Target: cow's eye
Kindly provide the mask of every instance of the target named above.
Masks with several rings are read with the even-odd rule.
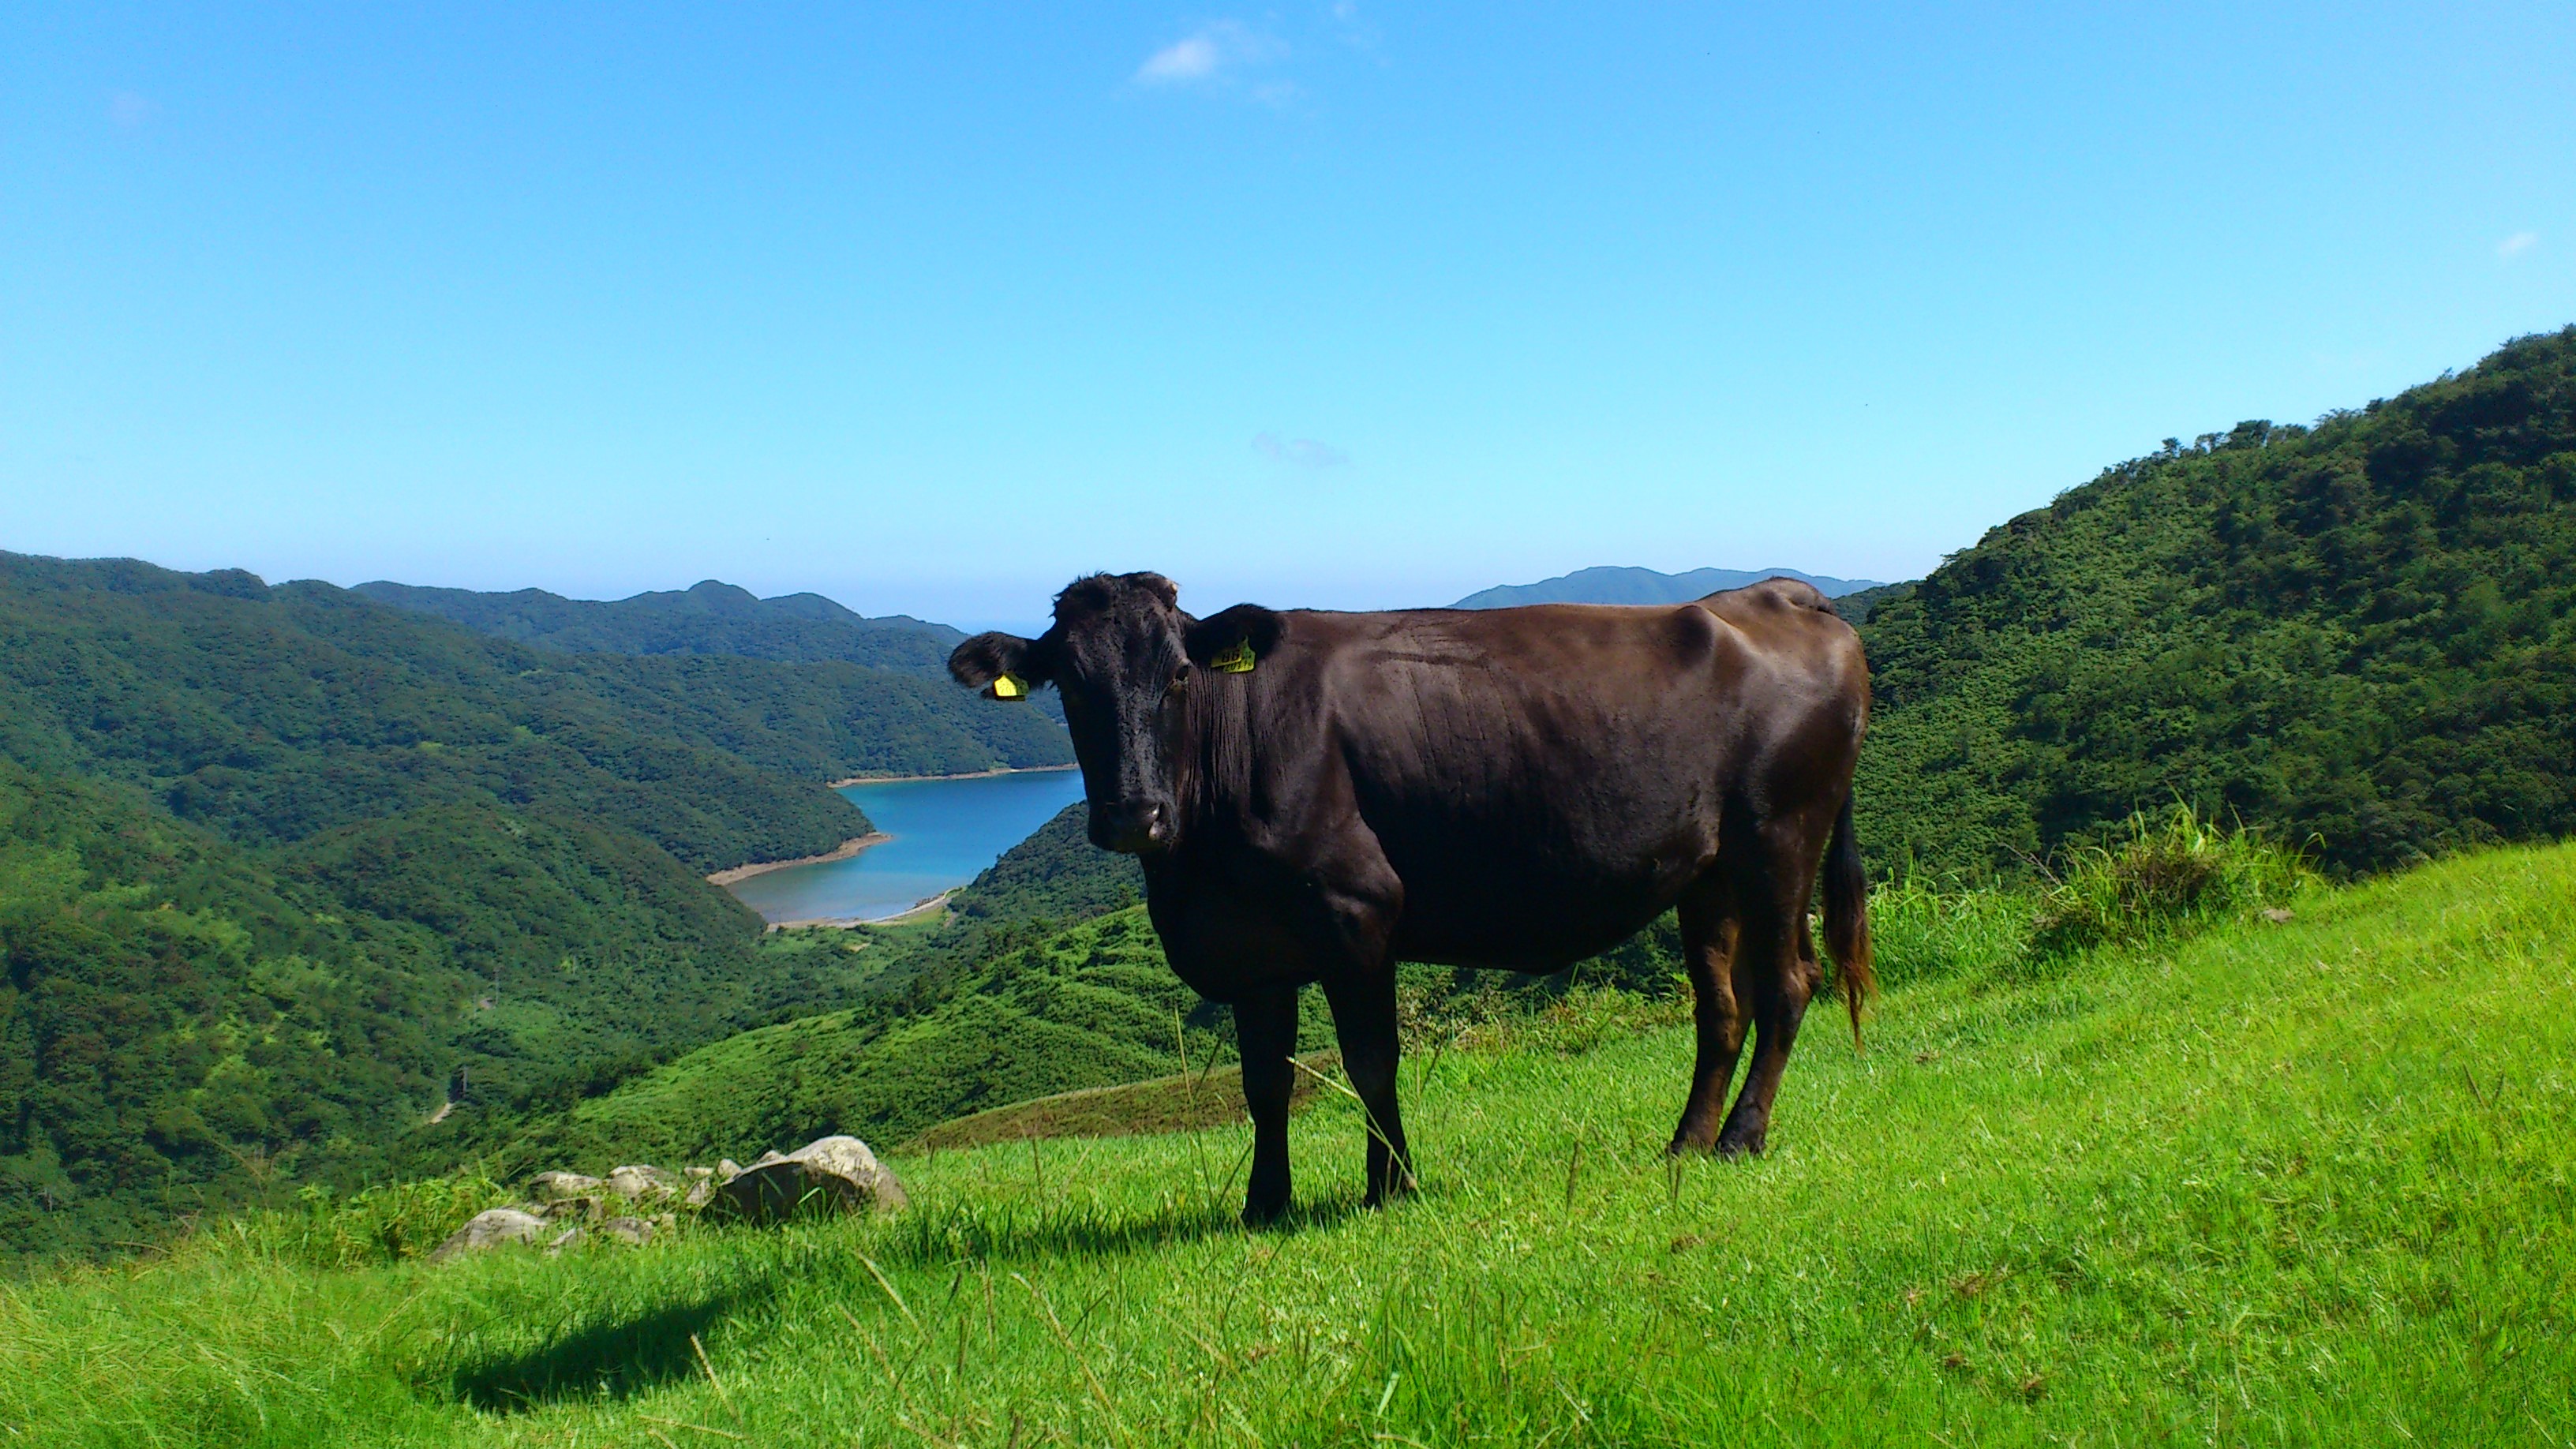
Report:
[[[1189,682],[1191,671],[1189,666],[1183,665],[1177,668],[1168,686],[1169,692],[1178,692],[1185,688]]]

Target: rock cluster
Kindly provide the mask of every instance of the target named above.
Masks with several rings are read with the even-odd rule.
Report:
[[[828,1215],[902,1208],[908,1200],[897,1178],[855,1137],[830,1135],[787,1155],[768,1151],[746,1169],[727,1159],[714,1168],[690,1167],[677,1172],[646,1164],[621,1165],[600,1178],[562,1170],[538,1173],[527,1182],[528,1203],[488,1210],[468,1221],[429,1256],[439,1263],[462,1253],[513,1244],[544,1245],[551,1254],[580,1241],[587,1232],[610,1241],[641,1247],[658,1232],[676,1227],[678,1211],[700,1211],[724,1220],[767,1224],[805,1214]],[[651,1207],[663,1209],[651,1218],[641,1215]]]
[[[790,1154],[766,1153],[749,1167],[724,1176],[709,1207],[710,1214],[755,1223],[775,1222],[801,1214],[836,1214],[876,1209],[893,1210],[906,1206],[908,1199],[899,1182],[858,1138],[846,1136],[824,1137]]]

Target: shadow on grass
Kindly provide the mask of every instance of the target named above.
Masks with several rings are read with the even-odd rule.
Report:
[[[1231,1205],[1170,1203],[1156,1210],[1135,1212],[1081,1208],[1032,1213],[965,1201],[912,1211],[875,1249],[886,1266],[941,1267],[965,1259],[1024,1261],[1058,1258],[1104,1258],[1156,1251],[1213,1238],[1246,1234],[1273,1239],[1328,1226],[1369,1213],[1357,1192],[1299,1202],[1278,1222],[1247,1229]]]
[[[485,1412],[515,1413],[574,1397],[626,1398],[701,1373],[692,1337],[771,1294],[765,1285],[754,1293],[728,1292],[634,1314],[598,1313],[576,1322],[545,1343],[517,1352],[483,1354],[460,1365],[450,1378],[457,1399]]]

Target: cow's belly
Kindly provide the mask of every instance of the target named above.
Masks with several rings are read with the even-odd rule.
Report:
[[[1615,946],[1670,908],[1716,857],[1716,824],[1684,817],[1634,841],[1590,841],[1588,848],[1567,848],[1521,838],[1502,828],[1459,833],[1442,840],[1381,842],[1405,889],[1393,947],[1400,960],[1550,973]]]

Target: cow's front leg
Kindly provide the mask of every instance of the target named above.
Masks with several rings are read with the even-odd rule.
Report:
[[[1298,1017],[1295,986],[1256,988],[1234,1004],[1245,1102],[1256,1133],[1242,1219],[1248,1226],[1273,1222],[1286,1212],[1292,1195],[1287,1125],[1296,1072],[1290,1060],[1296,1044]]]
[[[1371,1207],[1382,1205],[1388,1196],[1408,1193],[1416,1187],[1398,1105],[1398,1070],[1400,1045],[1394,971],[1390,965],[1326,978],[1325,987],[1334,1018],[1345,1071],[1367,1114],[1367,1202]]]

